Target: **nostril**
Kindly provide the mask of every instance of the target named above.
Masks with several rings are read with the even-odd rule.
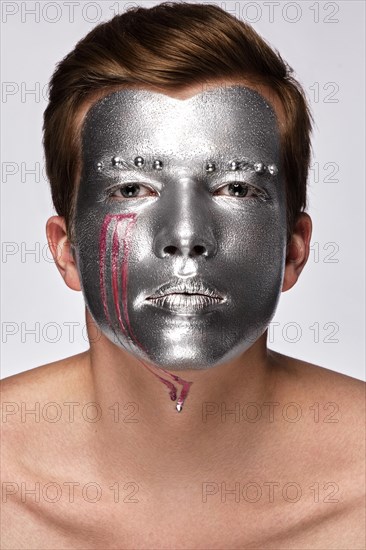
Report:
[[[204,255],[205,253],[205,247],[200,245],[195,245],[197,246],[194,246],[190,255],[193,256],[200,255]]]
[[[174,246],[166,246],[164,249],[164,253],[170,255],[175,255],[177,250],[178,249]]]
[[[192,247],[188,246],[182,246],[168,245],[163,248],[163,257],[180,255],[181,254],[191,258],[198,256],[207,256],[208,252],[206,246],[196,245]]]
[[[195,245],[188,254],[189,257],[193,257],[203,255],[207,255],[206,248],[203,246],[199,245]],[[179,248],[173,245],[170,245],[165,247],[163,251],[165,256],[170,255],[168,256],[173,256],[177,254],[179,249]]]

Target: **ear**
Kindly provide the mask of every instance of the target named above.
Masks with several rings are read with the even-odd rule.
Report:
[[[72,289],[77,291],[81,290],[80,282],[75,260],[71,248],[71,244],[67,235],[66,226],[64,218],[59,216],[52,216],[47,222],[46,229],[48,244],[57,267],[63,278],[67,286]]]
[[[312,222],[310,216],[305,213],[301,213],[298,218],[294,228],[291,240],[287,247],[286,263],[282,291],[284,292],[290,289],[295,285],[308,259],[310,248],[310,242],[312,231]]]

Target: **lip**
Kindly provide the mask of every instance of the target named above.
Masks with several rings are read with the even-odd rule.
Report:
[[[151,295],[146,298],[147,300],[158,298],[172,294],[195,295],[202,295],[218,299],[222,301],[224,297],[216,288],[204,281],[199,279],[191,280],[183,280],[178,278],[173,280],[158,287],[158,289]]]
[[[212,309],[226,301],[223,295],[215,288],[211,285],[201,280],[195,280],[187,281],[176,279],[176,280],[163,284],[151,295],[147,297],[145,301],[154,306],[168,310],[183,315],[195,314],[204,310]]]
[[[171,294],[158,298],[148,299],[148,303],[160,308],[168,310],[172,312],[186,315],[195,314],[204,310],[211,309],[216,306],[223,303],[223,300],[202,295],[196,294]]]

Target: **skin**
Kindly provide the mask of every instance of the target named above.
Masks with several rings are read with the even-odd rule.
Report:
[[[365,526],[362,504],[364,496],[364,384],[359,380],[267,350],[265,333],[240,357],[214,368],[179,373],[193,381],[195,389],[183,414],[173,413],[170,400],[162,399],[162,384],[135,359],[103,336],[93,341],[97,329],[88,312],[86,318],[91,339],[90,350],[82,354],[11,377],[3,381],[3,402],[34,403],[97,402],[104,414],[98,423],[86,422],[76,408],[74,423],[68,422],[66,413],[58,423],[22,422],[18,414],[10,415],[2,425],[4,440],[2,466],[3,481],[34,483],[77,481],[82,486],[91,481],[98,482],[103,489],[104,498],[92,505],[77,493],[72,506],[65,498],[52,504],[43,499],[36,505],[29,497],[23,504],[18,493],[3,506],[4,548],[185,548],[360,549],[364,547]],[[203,498],[203,483],[210,482],[214,491],[224,481],[229,488],[255,480],[265,490],[265,482],[298,483],[304,495],[296,504],[277,496],[270,503],[266,497],[253,504],[244,500],[238,503],[228,494],[226,503],[221,502],[220,492]],[[307,214],[302,214],[297,222],[287,253],[282,291],[287,291],[295,285],[309,256],[311,221]],[[80,281],[62,218],[52,216],[47,225],[47,233],[59,271],[70,289],[80,290]],[[233,415],[221,415],[223,402],[228,410],[249,403],[277,402],[280,412],[286,403],[297,403],[303,412],[300,422],[284,421],[281,413],[261,422],[235,421]],[[122,488],[127,480],[138,484],[138,503],[114,502],[110,486],[118,481]],[[192,87],[171,96],[184,100],[201,91],[202,87]],[[121,404],[120,422],[114,422],[108,408],[117,402]],[[281,109],[265,90],[259,91],[272,102],[281,126]],[[338,502],[326,502],[336,483]],[[319,483],[319,499],[314,503],[313,483]],[[314,403],[319,403],[319,422],[314,421]],[[323,408],[330,402],[337,404],[338,412],[333,407]],[[139,422],[125,421],[128,414]],[[132,408],[122,409],[126,403],[133,403]],[[206,414],[216,406],[219,412]],[[121,489],[124,497],[132,492]],[[334,483],[324,490],[325,482]]]

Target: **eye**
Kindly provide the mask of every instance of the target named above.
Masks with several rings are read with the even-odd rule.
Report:
[[[127,198],[125,199],[132,198],[143,198],[149,195],[153,190],[147,187],[142,184],[136,183],[129,183],[115,188],[110,191],[109,197],[114,198],[120,199]]]
[[[231,182],[217,189],[216,193],[221,194],[225,196],[230,196],[244,198],[259,198],[265,200],[269,198],[268,194],[263,190],[256,187],[243,182]],[[220,192],[227,187],[228,189],[228,194]]]

